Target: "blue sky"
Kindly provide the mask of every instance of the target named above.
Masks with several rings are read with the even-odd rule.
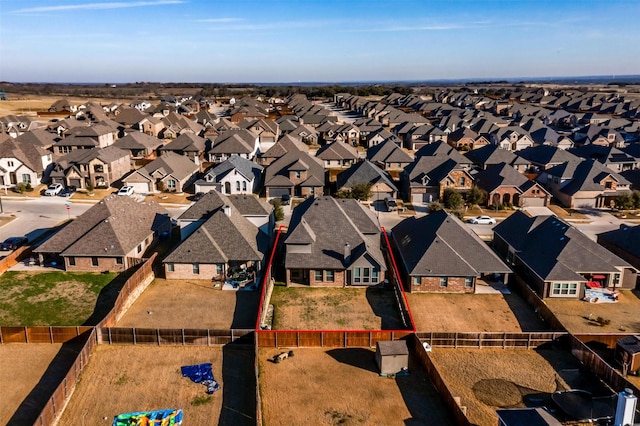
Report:
[[[484,0],[420,0],[414,1],[338,0],[234,0],[0,0],[0,80],[20,82],[123,82],[146,81],[214,82],[381,81],[474,78],[507,78],[553,76],[640,74],[640,2],[636,0],[548,0],[530,1]]]

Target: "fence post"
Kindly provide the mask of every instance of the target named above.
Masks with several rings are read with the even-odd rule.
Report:
[[[454,335],[454,349],[457,348],[458,339],[458,335],[457,331]]]
[[[234,342],[235,338],[234,340],[234,329],[230,329],[231,335],[231,342]]]
[[[278,333],[276,330],[275,335],[275,340],[274,338],[275,347],[278,347]]]
[[[478,348],[482,349],[482,338],[483,334],[484,333],[480,332],[478,338]]]
[[[111,329],[109,326],[108,331],[109,344],[112,344],[112,342]]]
[[[300,339],[299,339],[300,337],[299,332],[296,332],[296,346],[299,347],[300,347]]]
[[[527,337],[527,349],[530,349],[531,341],[531,333],[529,333]]]
[[[69,397],[68,396],[67,383],[67,379],[65,376],[64,380],[64,384],[65,398]]]
[[[3,338],[2,327],[0,327],[0,344],[4,343]]]
[[[25,341],[27,343],[29,343],[28,333],[28,329],[25,325],[24,329]]]
[[[132,330],[133,344],[135,345],[137,344],[136,337],[136,328],[132,328]]]
[[[324,332],[320,332],[320,335],[321,347],[324,347]]]
[[[211,345],[210,336],[210,329],[207,329],[207,346],[210,346]]]
[[[372,344],[372,334],[371,332],[367,333],[369,334],[369,347],[370,347],[374,346]]]
[[[161,343],[160,334],[160,329],[156,329],[157,340],[159,347]]]
[[[50,342],[51,343],[53,344],[54,342],[52,327],[50,326],[49,326]]]
[[[343,332],[343,344],[344,346],[342,347],[348,347],[348,345],[347,332]]]
[[[182,344],[184,347],[185,343],[185,336],[184,329],[181,329],[182,340]]]

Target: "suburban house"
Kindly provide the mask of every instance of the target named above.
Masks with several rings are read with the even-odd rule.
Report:
[[[259,147],[259,152],[265,152],[274,145],[280,136],[280,131],[278,123],[273,120],[267,119],[261,119],[255,120],[245,119],[237,125],[240,127],[249,130],[258,135]]]
[[[616,173],[620,173],[624,171],[632,170],[640,168],[640,159],[632,155],[617,148],[607,146],[595,145],[585,145],[580,147],[575,148],[568,150],[573,154],[582,158],[593,159],[603,164]]]
[[[580,161],[580,158],[566,150],[548,145],[537,145],[516,152],[518,156],[528,161],[535,167],[537,172],[540,172],[560,164],[573,161]]]
[[[512,205],[516,207],[546,207],[549,203],[551,199],[551,194],[539,183],[530,179],[518,172],[510,165],[502,163],[490,166],[474,175],[476,185],[485,193],[487,206],[493,207],[501,205]]]
[[[3,188],[13,187],[19,183],[28,184],[34,187],[40,184],[50,167],[52,159],[51,153],[40,146],[28,143],[21,143],[9,137],[0,143],[0,187]]]
[[[447,140],[448,144],[457,149],[463,151],[471,151],[491,144],[488,140],[474,131],[466,127],[461,127],[447,135]]]
[[[113,145],[124,150],[129,151],[130,158],[133,160],[150,159],[154,159],[156,156],[156,151],[162,146],[163,142],[159,139],[140,132],[131,132],[116,141]]]
[[[137,126],[140,131],[145,134],[156,138],[160,137],[165,125],[161,119],[153,116],[146,116],[137,123]]]
[[[498,273],[506,284],[511,269],[472,231],[457,218],[443,209],[418,218],[411,216],[392,228],[391,237],[395,257],[399,262],[400,275],[405,289],[410,292],[436,292],[475,293],[479,285],[487,285],[486,280],[491,279]]]
[[[89,126],[83,126],[75,127],[69,130],[67,135],[56,143],[54,153],[65,154],[77,149],[81,149],[104,148],[113,144],[117,137],[118,132],[109,126],[104,124],[99,123]]]
[[[498,147],[506,150],[517,151],[533,146],[534,142],[527,131],[517,126],[506,126],[508,127],[501,128],[491,136],[496,139]]]
[[[625,224],[621,224],[619,228],[614,230],[601,233],[597,235],[597,242],[604,247],[629,263],[635,268],[640,271],[640,225],[632,226]]]
[[[571,161],[553,167],[544,171],[537,180],[543,183],[557,199],[564,206],[570,208],[599,208],[612,206],[618,196],[631,193],[630,182],[625,178],[599,162],[592,159],[587,159],[580,161]]]
[[[189,159],[189,157],[177,154],[173,152],[167,152],[143,167],[133,171],[123,179],[125,185],[133,187],[135,192],[144,194],[164,191],[177,192],[183,192],[185,187],[191,182],[192,178],[199,170],[199,166]]]
[[[351,146],[339,141],[335,141],[324,146],[317,151],[316,157],[323,161],[325,168],[340,168],[344,169],[349,167],[357,161],[358,157],[357,151]]]
[[[207,146],[207,140],[192,133],[183,133],[174,140],[163,146],[159,150],[162,155],[165,155],[170,152],[178,155],[187,157],[194,163],[199,166],[201,161],[201,158]]]
[[[472,161],[479,168],[483,170],[490,166],[505,163],[513,167],[518,173],[525,173],[531,168],[531,162],[510,151],[499,148],[497,145],[486,145],[486,146],[471,150],[464,155]]]
[[[338,287],[353,286],[369,286],[378,284],[384,281],[386,268],[381,248],[380,230],[375,217],[371,211],[353,199],[335,199],[330,197],[308,198],[294,210],[285,242],[285,254],[286,285],[297,284],[312,286]]]
[[[258,205],[260,213],[270,218],[270,210],[263,206],[259,200],[252,196],[230,197],[215,193],[209,193],[183,214],[179,220],[189,223],[190,232],[184,234],[183,240],[163,261],[166,279],[200,279],[222,283],[226,281],[237,282],[255,282],[264,265],[264,258],[268,248],[270,234],[263,232],[258,226],[245,216],[243,209],[247,205],[242,198],[251,200]],[[205,212],[200,203],[208,207]]]
[[[474,179],[466,165],[461,165],[451,158],[447,156],[438,155],[438,156],[420,156],[401,173],[401,180],[404,193],[409,200],[413,203],[430,203],[441,199],[445,189],[449,188],[463,193],[468,191],[472,188]]]
[[[107,188],[131,170],[129,152],[114,146],[110,146],[103,149],[75,150],[56,161],[49,175],[52,183],[59,183],[65,186],[74,186],[78,189],[84,189],[90,186],[97,188]]]
[[[368,160],[364,160],[353,165],[348,169],[337,175],[336,184],[337,191],[347,191],[359,184],[365,184],[370,185],[371,190],[371,194],[368,201],[383,201],[386,197],[397,198],[397,188],[389,174],[372,163]]]
[[[566,222],[555,216],[542,216],[530,217],[521,211],[517,211],[494,227],[493,246],[521,278],[525,280],[541,298],[571,298],[580,299],[584,297],[586,285],[609,288],[635,288],[637,272],[630,264],[593,241],[587,236]]]
[[[267,198],[278,197],[285,195],[300,197],[319,196],[324,194],[325,171],[320,160],[304,152],[296,150],[293,150],[283,155],[266,167],[264,183]]]
[[[226,160],[212,167],[207,170],[202,178],[194,182],[195,188],[195,192],[207,192],[214,190],[228,195],[235,194],[250,194],[255,192],[259,192],[262,175],[264,168],[250,160],[240,157],[237,155],[233,155]]]
[[[388,171],[395,171],[397,172],[403,170],[415,159],[396,144],[396,143],[391,140],[387,140],[368,149],[366,155],[367,159],[381,168]]]
[[[152,201],[147,203],[139,203],[130,197],[112,195],[100,201],[33,251],[39,256],[41,264],[63,265],[66,271],[88,271],[99,272],[108,271],[121,272],[141,262],[142,257],[148,247],[160,238],[168,234],[171,229],[171,219],[168,212],[158,204]]]
[[[243,129],[230,129],[219,135],[213,142],[211,147],[207,150],[206,155],[207,161],[212,162],[221,162],[226,160],[232,155],[237,155],[248,160],[252,160],[259,150],[259,136],[251,130]]]
[[[279,139],[275,145],[267,151],[259,154],[257,161],[259,164],[266,167],[277,159],[289,152],[294,151],[309,152],[309,147],[299,139],[287,134]]]

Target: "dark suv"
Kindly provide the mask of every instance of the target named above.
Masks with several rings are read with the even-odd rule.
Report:
[[[77,190],[76,186],[68,186],[62,190],[58,195],[64,197],[69,197],[74,194]]]
[[[26,237],[9,237],[11,238],[7,238],[4,242],[0,243],[0,249],[3,250],[14,250],[28,243],[28,238]]]

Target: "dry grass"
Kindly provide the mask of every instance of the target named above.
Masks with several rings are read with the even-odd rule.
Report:
[[[0,228],[6,225],[12,221],[16,218],[15,215],[10,215],[12,216],[0,216]]]
[[[307,348],[303,349],[294,349],[294,356],[276,364],[267,360],[282,351],[275,349],[259,349],[260,383],[264,425],[363,425],[416,425],[420,424],[447,425],[453,424],[442,405],[441,401],[425,372],[410,363],[410,376],[393,379],[378,376],[373,350],[359,348],[344,348],[328,350]]]
[[[100,200],[108,196],[117,192],[117,190],[113,188],[106,189],[96,189],[90,193],[86,191],[79,191],[73,194],[70,198],[74,201],[79,201],[84,200],[95,201]]]
[[[538,317],[527,303],[516,294],[507,295],[497,294],[429,294],[407,293],[407,298],[417,331],[467,332],[515,332],[548,330],[545,325]]]
[[[292,287],[288,288],[277,286],[274,290],[270,303],[274,305],[274,321],[273,328],[281,330],[377,330],[381,329],[394,330],[403,328],[395,302],[393,291],[379,288],[324,288]]]
[[[251,388],[242,388],[244,377],[232,377],[224,370],[228,368],[226,363],[236,362],[240,366],[246,367],[244,373],[252,375],[251,361],[248,365],[242,365],[245,357],[236,350],[237,359],[222,359],[232,355],[220,347],[130,346],[119,346],[99,345],[92,356],[91,361],[81,375],[81,379],[59,422],[60,425],[82,424],[93,425],[106,424],[119,414],[129,412],[175,408],[183,409],[185,424],[202,425],[219,423],[224,411],[230,407],[239,408],[242,415],[249,418],[255,417],[255,406],[235,407],[227,401],[230,391],[256,393]],[[222,389],[205,401],[206,396],[204,385],[194,383],[181,375],[180,366],[212,362],[214,378],[220,383]],[[205,403],[198,404],[198,399]]]
[[[16,95],[9,92],[7,95],[8,101],[0,101],[0,116],[11,115],[24,115],[35,116],[37,112],[46,111],[56,101],[62,99],[68,99],[72,104],[79,105],[92,101],[105,104],[109,104],[116,101],[112,99],[82,98],[73,97],[53,96],[21,95]],[[65,117],[69,114],[64,112],[57,116],[41,116],[38,121],[47,121],[51,118]]]
[[[561,300],[545,299],[546,304],[567,329],[573,333],[600,333],[617,332],[640,333],[640,291],[622,290],[617,303],[590,303],[580,300]],[[607,325],[600,326],[594,320],[600,317],[611,322]]]
[[[145,201],[149,201],[153,200],[159,203],[182,204],[188,205],[192,202],[186,198],[188,197],[192,197],[192,194],[182,193],[160,193],[146,196]]]
[[[48,188],[46,184],[36,185],[31,191],[26,191],[22,193],[13,191],[14,190],[7,191],[5,195],[11,197],[28,199],[33,198],[38,198],[43,196],[44,191]]]
[[[505,408],[525,407],[523,399],[532,394],[542,398],[541,395],[571,388],[579,382],[568,383],[557,374],[566,369],[576,369],[580,366],[579,362],[568,353],[557,350],[513,350],[491,349],[474,350],[454,349],[434,349],[430,356],[452,394],[461,397],[461,404],[467,407],[467,416],[472,423],[481,426],[492,426],[497,424],[496,409]]]
[[[560,206],[553,204],[546,206],[557,216],[562,219],[585,220],[590,220],[587,216],[575,210],[571,209],[566,209]]]
[[[212,283],[206,280],[175,280],[155,279],[137,300],[118,323],[118,327],[167,328],[207,328],[211,329],[248,328],[254,329],[260,295],[258,291],[222,291],[213,287]]]
[[[62,346],[58,344],[6,344],[0,346],[0,382],[2,386],[0,392],[0,424],[7,424],[22,402],[36,385]]]
[[[473,217],[483,215],[487,215],[498,218],[504,218],[508,217],[513,214],[517,210],[504,209],[506,210],[497,210],[491,207],[485,207],[483,208],[479,206],[475,205],[475,206],[468,208],[465,213],[465,217]]]

